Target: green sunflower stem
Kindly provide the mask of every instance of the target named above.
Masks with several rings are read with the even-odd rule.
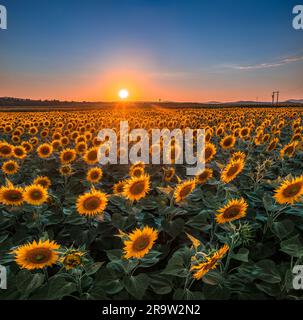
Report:
[[[80,297],[81,298],[83,294],[82,288],[82,284],[81,281],[82,277],[81,272],[78,276],[77,274],[77,285]]]
[[[46,283],[48,284],[49,280],[49,279],[47,270],[44,266],[43,271],[45,278]]]
[[[232,238],[230,246],[228,253],[227,258],[224,269],[224,273],[225,275],[228,271],[228,267],[229,269],[230,262],[233,252],[234,247],[236,242],[235,239],[235,235],[233,235]]]

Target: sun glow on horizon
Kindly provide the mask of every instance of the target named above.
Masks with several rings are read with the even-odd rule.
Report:
[[[128,98],[129,97],[129,93],[127,89],[120,89],[118,94],[120,99],[121,99],[123,100]]]

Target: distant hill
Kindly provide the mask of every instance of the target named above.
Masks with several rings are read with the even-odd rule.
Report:
[[[291,99],[284,102],[288,103],[303,103],[303,99]]]

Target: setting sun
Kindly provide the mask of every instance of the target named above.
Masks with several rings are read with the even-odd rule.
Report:
[[[119,94],[120,99],[124,99],[128,98],[129,94],[128,90],[124,89],[122,89],[120,90],[118,96]]]

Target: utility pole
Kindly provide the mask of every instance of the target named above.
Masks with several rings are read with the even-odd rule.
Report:
[[[278,91],[273,91],[272,94],[272,105],[276,104],[275,103],[275,94],[276,96],[276,103],[278,106],[279,100],[279,96],[280,92]]]

